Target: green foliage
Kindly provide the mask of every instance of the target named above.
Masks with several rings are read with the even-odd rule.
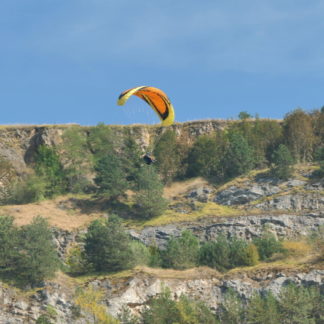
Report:
[[[254,245],[257,247],[259,254],[261,260],[266,260],[270,258],[274,253],[281,253],[285,251],[281,242],[277,240],[273,234],[268,232],[265,232],[262,236],[253,240]]]
[[[150,263],[151,256],[150,253],[150,249],[145,245],[139,241],[134,241],[134,240],[130,242],[130,247],[132,255],[133,262],[133,266],[142,265],[149,265]]]
[[[274,296],[270,291],[265,296],[261,296],[261,295],[257,293],[252,296],[247,305],[246,310],[246,315],[247,323],[252,324],[260,324],[258,323],[267,324],[275,324],[280,323],[280,315],[279,311],[278,302]]]
[[[151,267],[161,267],[163,262],[161,254],[161,252],[159,249],[156,245],[150,245],[149,248],[150,257],[148,265]]]
[[[88,137],[88,144],[92,153],[94,156],[95,160],[97,160],[108,154],[110,152],[114,150],[114,144],[116,140],[113,135],[109,126],[102,124],[104,123],[100,123],[96,126],[91,128]]]
[[[48,314],[43,314],[41,315],[37,318],[37,319],[35,323],[38,324],[53,324],[53,322],[51,320],[50,316],[46,315]]]
[[[29,175],[25,181],[18,182],[14,183],[11,189],[11,195],[10,202],[17,204],[23,204],[32,202],[36,202],[42,200],[46,198],[47,190],[49,184],[45,177],[42,177],[34,175]]]
[[[11,216],[0,216],[0,272],[5,273],[10,273],[15,265],[14,261],[16,257],[16,249],[18,237],[18,232],[17,228],[13,225],[14,218]]]
[[[259,256],[255,246],[253,244],[249,244],[247,241],[236,238],[227,239],[221,235],[217,237],[216,241],[210,241],[203,244],[200,250],[200,264],[209,266],[216,269],[220,271],[224,271],[235,267],[242,266],[246,266],[255,265],[258,261]]]
[[[40,177],[45,184],[45,190],[44,197],[51,197],[55,195],[63,193],[66,189],[66,181],[65,176],[62,165],[59,159],[59,155],[54,148],[43,145],[38,147],[37,154],[35,160],[35,172],[38,177]]]
[[[143,154],[139,146],[131,135],[125,137],[122,153],[122,167],[124,172],[127,176],[126,180],[130,183],[129,187],[137,191],[137,186],[139,174],[143,166],[143,162],[142,157]]]
[[[226,175],[230,178],[238,176],[243,174],[251,170],[254,166],[254,156],[253,149],[248,143],[244,136],[243,136],[238,132],[234,131],[230,131],[227,135],[228,139],[228,146],[227,146],[224,154],[224,158],[223,162],[226,168]]]
[[[185,269],[194,267],[198,264],[199,248],[199,241],[190,231],[186,230],[182,232],[180,237],[176,238],[171,238],[168,242],[166,249],[163,254],[163,265],[166,267],[170,267],[176,269]]]
[[[89,266],[86,261],[83,248],[78,244],[73,244],[75,245],[71,246],[67,252],[66,260],[66,264],[68,268],[67,271],[72,274],[80,274],[84,273],[88,270]]]
[[[18,281],[25,285],[27,284],[36,285],[46,279],[53,277],[59,266],[59,262],[56,250],[52,240],[52,234],[50,230],[48,222],[43,218],[38,216],[39,217],[34,218],[31,224],[23,226],[19,231],[19,236],[18,253],[15,259],[15,269],[13,272]]]
[[[292,176],[293,170],[292,166],[293,164],[293,159],[288,148],[283,144],[280,144],[277,150],[274,151],[272,158],[274,165],[271,170],[272,175],[280,179],[286,180],[290,177]]]
[[[157,161],[157,167],[162,178],[165,183],[169,183],[173,181],[179,173],[182,165],[183,160],[183,156],[181,146],[177,139],[175,131],[170,130],[166,130],[163,134],[158,137],[158,141],[155,145],[153,153]]]
[[[282,323],[286,324],[297,324],[316,323],[315,319],[319,322],[324,319],[324,306],[323,299],[320,294],[319,289],[315,288],[309,288],[299,287],[295,285],[291,284],[282,289],[278,299],[280,312],[281,314]]]
[[[224,236],[221,235],[217,237],[216,241],[209,241],[205,243],[201,246],[199,260],[200,258],[200,264],[210,266],[208,267],[214,268],[220,271],[224,271],[230,268],[230,262],[229,258],[230,252],[230,247],[227,240]]]
[[[190,150],[188,154],[188,169],[187,174],[192,177],[199,176],[208,178],[213,177],[219,180],[223,180],[223,171],[222,160],[224,145],[222,136],[219,133],[219,137],[201,136],[197,139]]]
[[[312,120],[309,114],[308,114],[301,109],[297,109],[285,115],[284,124],[284,136],[288,147],[295,161],[300,162],[304,162],[312,160],[313,151],[315,140],[315,136],[312,123]]]
[[[248,112],[244,111],[242,111],[238,114],[238,118],[241,120],[243,120],[252,118],[252,114],[251,116]]]
[[[167,201],[163,197],[163,185],[158,176],[153,166],[146,166],[141,168],[138,178],[137,186],[138,190],[135,195],[135,203],[137,215],[141,218],[148,219],[162,214],[166,210],[167,206]]]
[[[216,323],[216,319],[209,309],[201,302],[194,301],[183,295],[176,301],[171,298],[171,291],[167,288],[163,288],[161,293],[154,297],[150,302],[149,306],[144,309],[142,316],[143,324],[198,324],[202,323],[207,324],[212,324]]]
[[[131,265],[132,257],[131,259],[132,254],[130,246],[130,238],[122,226],[121,221],[117,216],[111,215],[109,219],[101,220],[96,220],[91,223],[88,229],[85,239],[85,255],[89,263],[93,265],[94,269],[98,271],[105,271],[109,272],[113,271],[117,271],[129,268]]]
[[[245,312],[241,299],[238,294],[233,291],[234,290],[229,290],[225,295],[223,303],[220,306],[218,312],[218,316],[221,321],[221,323],[232,324],[239,324],[244,323]]]
[[[80,126],[73,126],[67,129],[66,129],[62,136],[63,141],[60,147],[61,151],[61,156],[65,163],[65,168],[64,170],[67,182],[68,190],[74,193],[84,192],[89,184],[90,183],[86,176],[92,172],[93,166],[93,157],[90,153],[88,146],[86,133],[82,130]]]
[[[115,152],[112,151],[108,154],[103,156],[96,161],[95,169],[96,173],[96,177],[93,179],[98,187],[98,193],[102,196],[111,200],[117,199],[119,196],[123,195],[128,188],[128,183],[122,166],[122,162]]]

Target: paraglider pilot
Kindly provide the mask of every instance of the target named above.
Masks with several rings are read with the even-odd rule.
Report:
[[[156,162],[156,159],[155,161],[154,157],[151,156],[150,153],[146,153],[143,157],[144,162],[148,165],[149,165]]]

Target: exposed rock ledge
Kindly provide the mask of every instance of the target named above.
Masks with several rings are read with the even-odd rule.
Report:
[[[214,239],[221,234],[225,235],[229,237],[235,236],[247,239],[260,236],[265,228],[273,232],[279,238],[295,238],[301,235],[307,235],[313,231],[317,231],[320,226],[324,226],[324,213],[321,212],[317,213],[311,213],[304,215],[292,214],[270,215],[236,216],[238,217],[220,217],[202,220],[196,223],[191,223],[171,224],[163,226],[153,227],[147,227],[142,230],[129,230],[132,237],[139,240],[148,245],[155,243],[160,247],[163,247],[171,236],[179,236],[183,230],[187,229],[192,231],[202,241],[206,241]]]
[[[103,304],[112,315],[116,315],[124,305],[131,307],[135,312],[139,311],[148,301],[152,297],[161,292],[162,287],[166,286],[171,289],[173,298],[177,298],[183,293],[192,298],[203,300],[213,310],[217,309],[219,303],[223,301],[225,293],[231,288],[235,291],[244,299],[251,297],[256,292],[263,293],[270,290],[275,294],[279,293],[281,288],[289,283],[293,282],[299,285],[319,287],[324,294],[324,268],[318,265],[313,267],[293,269],[278,267],[250,270],[234,271],[224,275],[208,268],[199,268],[182,271],[142,268],[138,269],[127,277],[96,279],[89,281],[87,285],[104,291],[104,297]],[[89,323],[89,318],[83,316],[79,317],[74,316],[75,307],[72,297],[74,289],[63,283],[48,283],[42,288],[31,294],[23,294],[0,283],[0,323],[8,324],[27,323],[35,323],[36,319],[50,306],[54,308],[57,314],[55,323],[60,324],[84,324]]]

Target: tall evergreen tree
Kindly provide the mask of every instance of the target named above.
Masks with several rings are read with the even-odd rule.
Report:
[[[135,202],[138,215],[142,218],[146,219],[161,215],[167,207],[167,201],[163,197],[163,185],[160,179],[153,166],[146,166],[141,169],[138,177],[137,190],[135,197]]]
[[[315,140],[311,117],[305,112],[301,109],[297,109],[292,112],[286,115],[284,121],[284,133],[286,144],[290,150],[294,159],[298,162],[304,162],[312,160],[313,151]]]
[[[115,215],[110,215],[109,219],[93,221],[88,228],[85,238],[85,246],[84,246],[86,258],[93,266],[96,271],[117,271],[129,268],[132,264],[132,260],[130,243],[130,239],[128,235],[125,231],[121,223],[121,220]]]
[[[227,177],[235,177],[245,173],[251,170],[254,166],[254,155],[252,147],[248,143],[246,139],[238,132],[232,131],[228,133],[228,145],[225,152],[223,162],[225,164],[226,172]]]
[[[292,176],[293,170],[293,159],[288,148],[283,144],[280,144],[277,150],[274,151],[272,158],[273,163],[274,163],[272,167],[272,174],[276,177],[280,179],[286,180],[290,177]]]
[[[34,219],[32,223],[24,226],[20,229],[19,234],[18,253],[15,262],[15,269],[13,272],[16,276],[16,278],[24,284],[36,285],[46,279],[53,277],[59,266],[59,262],[56,249],[53,243],[52,234],[47,221],[43,218],[38,216]]]
[[[96,176],[94,180],[98,188],[98,193],[108,199],[113,200],[124,194],[124,193],[128,188],[127,176],[123,170],[122,161],[118,155],[112,150],[110,153],[100,158],[97,161],[95,166]]]

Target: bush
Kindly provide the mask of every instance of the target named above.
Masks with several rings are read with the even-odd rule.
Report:
[[[324,318],[324,307],[323,298],[321,298],[320,292],[318,288],[305,288],[291,284],[286,287],[282,288],[278,299],[279,305],[279,309],[281,314],[281,318],[284,319],[283,323],[301,323],[299,324],[314,323],[316,318],[319,324]]]
[[[229,258],[230,254],[230,247],[228,241],[224,236],[221,235],[217,237],[216,241],[210,241],[203,244],[200,250],[199,256],[200,264],[209,266],[216,269],[220,271],[224,271],[230,268],[230,262],[231,262]]]
[[[138,181],[137,186],[138,190],[135,195],[135,208],[138,216],[141,218],[147,219],[161,215],[165,211],[167,207],[167,201],[163,197],[163,185],[160,180],[155,170],[152,166],[144,166],[141,171],[138,175]]]
[[[83,248],[78,244],[75,244],[71,246],[67,252],[66,260],[66,264],[68,267],[67,271],[72,274],[81,274],[86,272],[89,268],[89,266],[86,261]]]
[[[98,188],[98,193],[108,199],[112,201],[116,199],[124,193],[128,187],[128,184],[126,180],[126,176],[123,170],[122,166],[122,162],[115,152],[111,151],[109,154],[105,155],[98,159],[95,166],[96,176],[94,180]]]
[[[284,145],[282,144],[280,145],[279,145],[278,149],[274,151],[272,158],[274,164],[272,167],[271,172],[274,177],[285,180],[289,179],[290,178],[293,172],[293,168],[292,167],[293,163],[293,159],[288,148]]]
[[[171,324],[175,323],[184,324],[190,323],[191,324],[198,324],[202,323],[207,324],[216,324],[216,319],[208,307],[201,302],[190,299],[184,295],[181,295],[178,301],[172,300],[170,290],[167,288],[163,288],[161,293],[159,294],[151,300],[149,306],[144,309],[142,316],[143,324]]]
[[[186,230],[182,232],[181,236],[177,238],[171,238],[168,242],[166,249],[163,254],[163,265],[166,267],[170,267],[176,269],[185,269],[194,267],[198,264],[199,250],[199,241],[191,232]]]
[[[0,271],[4,274],[9,274],[13,270],[15,265],[16,251],[18,236],[18,229],[13,225],[14,218],[11,216],[0,216]]]
[[[53,243],[52,234],[47,221],[43,218],[38,216],[39,217],[34,218],[32,223],[28,225],[22,226],[18,233],[19,239],[17,248],[18,252],[15,261],[15,268],[13,273],[19,282],[25,285],[28,284],[34,286],[40,283],[44,280],[53,277],[56,271],[59,267],[59,261],[56,249]]]
[[[286,251],[283,247],[282,242],[278,241],[272,233],[265,233],[259,238],[257,238],[253,240],[253,242],[257,248],[259,253],[260,259],[262,260],[266,260],[270,258],[274,253],[281,253]]]
[[[261,295],[257,293],[251,297],[247,305],[246,310],[246,315],[247,323],[256,324],[262,323],[263,324],[275,324],[280,323],[280,315],[278,306],[278,302],[274,296],[270,291],[265,296],[261,296]]]
[[[223,236],[219,236],[216,240],[212,242],[208,242],[203,245],[200,250],[200,264],[206,265],[216,269],[220,271],[225,271],[232,268],[240,266],[246,266],[255,265],[258,261],[258,252],[256,248],[253,244],[249,244],[247,241],[236,238],[227,239]]]
[[[51,197],[55,195],[60,194],[66,191],[67,185],[65,176],[62,165],[59,160],[59,156],[54,148],[43,145],[38,147],[37,154],[35,160],[35,172],[38,177],[44,179],[45,184],[45,197]]]
[[[91,223],[88,229],[85,239],[85,254],[89,263],[93,265],[94,269],[98,271],[117,271],[129,268],[131,266],[132,258],[131,259],[132,254],[130,246],[130,238],[122,226],[120,218],[114,215],[111,215],[108,220],[96,220]]]
[[[149,265],[150,263],[151,256],[150,253],[150,249],[147,247],[142,243],[134,240],[130,242],[130,248],[132,255],[133,262],[133,266],[142,265]]]

